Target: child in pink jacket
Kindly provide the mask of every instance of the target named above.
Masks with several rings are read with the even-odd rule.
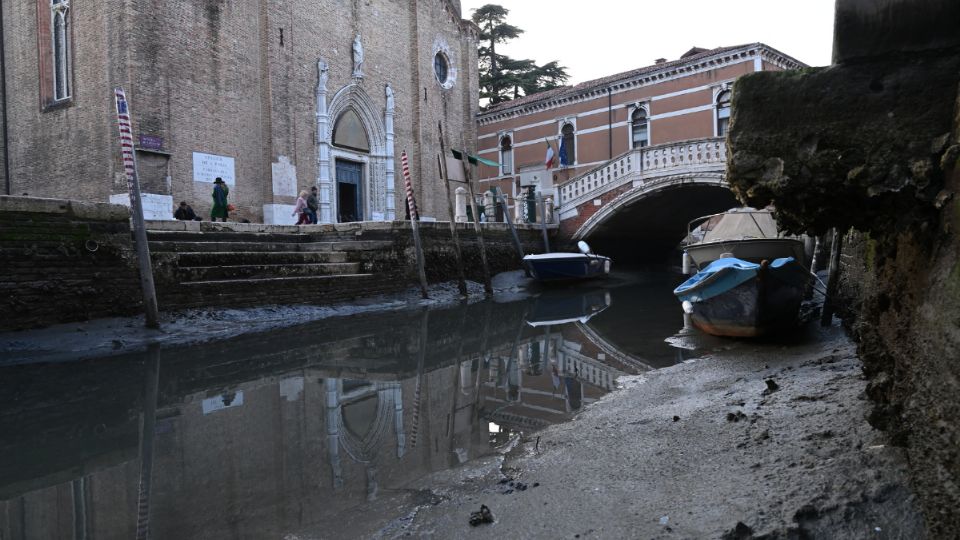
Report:
[[[292,215],[295,216],[299,213],[299,217],[296,225],[306,224],[310,224],[309,216],[306,211],[307,205],[307,191],[303,190],[299,194],[294,211]]]

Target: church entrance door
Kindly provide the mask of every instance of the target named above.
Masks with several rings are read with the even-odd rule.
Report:
[[[363,163],[337,159],[335,168],[336,176],[338,212],[338,222],[363,221],[363,196],[362,189]]]

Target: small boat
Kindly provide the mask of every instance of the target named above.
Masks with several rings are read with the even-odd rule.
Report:
[[[797,320],[809,274],[805,267],[792,257],[779,258],[769,262],[765,260],[759,264],[736,258],[729,257],[716,260],[676,288],[673,293],[681,300],[685,314],[689,315],[693,326],[707,333],[718,336],[745,337],[756,337],[794,326]]]
[[[543,282],[573,281],[607,277],[611,268],[611,259],[604,256],[593,254],[585,242],[581,241],[577,244],[581,253],[551,253],[532,255],[526,255],[523,259],[523,263],[538,281]]]
[[[591,318],[608,308],[611,304],[611,294],[608,290],[593,289],[588,291],[568,290],[548,290],[536,298],[531,311],[526,320],[527,324],[533,327],[559,325],[576,322],[585,323]]]
[[[683,246],[684,254],[684,273],[692,274],[723,257],[732,257],[751,262],[759,263],[763,260],[791,257],[802,264],[805,259],[804,242],[800,237],[783,236],[778,230],[771,209],[759,210],[751,208],[735,208],[723,213],[699,217],[689,223],[687,240]]]

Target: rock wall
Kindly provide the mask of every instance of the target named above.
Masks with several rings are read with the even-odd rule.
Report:
[[[756,207],[775,203],[782,226],[793,231],[820,234],[834,227],[846,235],[840,286],[841,310],[856,336],[869,381],[868,394],[876,402],[870,421],[891,434],[891,442],[905,447],[911,463],[914,486],[924,508],[927,527],[933,538],[954,537],[960,524],[960,386],[960,202],[960,130],[958,92],[960,85],[960,44],[955,32],[934,42],[944,48],[944,39],[953,40],[946,48],[927,49],[924,34],[916,47],[882,47],[871,54],[871,44],[884,42],[869,32],[904,21],[888,17],[890,10],[878,9],[871,15],[843,20],[849,34],[837,34],[841,59],[857,58],[834,66],[789,73],[760,73],[740,78],[735,86],[727,177],[741,200]],[[911,28],[896,29],[897,44],[916,32],[916,16],[956,21],[956,3],[938,12],[934,0],[926,11],[912,2]],[[842,14],[857,13],[864,1],[838,1],[838,26]],[[888,1],[892,10],[904,2]],[[932,31],[944,25],[931,23]]]
[[[134,314],[143,310],[135,252],[132,246],[127,207],[100,203],[83,203],[75,201],[0,196],[0,314],[0,330],[12,330],[99,317]]]

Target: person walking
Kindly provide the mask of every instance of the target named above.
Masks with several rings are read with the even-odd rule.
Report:
[[[307,190],[302,190],[299,195],[292,215],[295,216],[299,215],[296,225],[306,224],[310,224],[310,218],[306,211],[307,209]]]
[[[307,213],[311,224],[318,224],[318,217],[317,213],[319,208],[318,195],[318,187],[313,186],[309,195],[306,200],[307,208]]]
[[[211,220],[215,222],[219,216],[226,223],[228,216],[228,199],[229,189],[221,177],[217,177],[214,182],[214,187],[212,195],[213,199],[213,206],[211,212]]]

